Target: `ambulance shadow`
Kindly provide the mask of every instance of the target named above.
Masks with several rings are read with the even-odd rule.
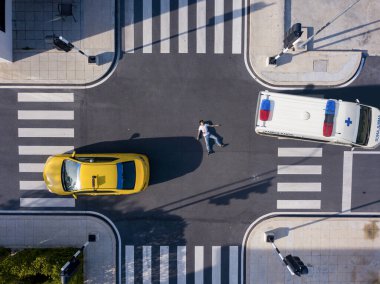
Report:
[[[304,90],[286,91],[282,91],[285,93],[290,93],[290,94],[324,97],[324,98],[341,100],[345,101],[354,102],[357,98],[360,102],[360,103],[380,108],[380,100],[379,93],[380,85],[354,86],[342,88],[318,88],[311,85],[307,85]]]
[[[100,142],[76,148],[75,150],[78,154],[85,153],[135,153],[144,154],[148,156],[150,164],[150,185],[164,182],[184,175],[193,171],[198,168],[201,163],[203,155],[203,151],[201,143],[191,136],[177,137],[143,138],[135,139],[140,136],[136,132],[129,140],[109,141]]]

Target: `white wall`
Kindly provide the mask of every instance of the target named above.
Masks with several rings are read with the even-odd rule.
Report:
[[[8,62],[6,61],[12,62],[13,58],[12,37],[12,0],[6,0],[5,3],[5,11],[6,9],[5,16],[6,20],[5,25],[5,33],[1,31],[0,32],[0,62]]]

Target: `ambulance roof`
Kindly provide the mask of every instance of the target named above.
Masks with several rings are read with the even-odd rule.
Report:
[[[330,137],[323,136],[323,129],[327,99],[317,98],[276,93],[272,93],[267,91],[260,92],[258,111],[256,119],[256,128],[268,133],[279,134],[324,140],[328,141],[336,139],[348,142],[355,142],[358,128],[360,112],[360,107],[355,103],[333,100],[335,103],[335,113],[333,121],[333,129]],[[270,102],[270,111],[268,121],[261,121],[259,115],[261,101],[268,98]]]

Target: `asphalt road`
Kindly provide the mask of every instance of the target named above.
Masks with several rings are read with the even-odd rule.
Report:
[[[280,140],[259,136],[254,133],[254,116],[258,91],[264,89],[248,75],[241,55],[166,55],[130,54],[123,57],[113,76],[105,83],[95,88],[86,90],[74,90],[75,102],[69,107],[75,111],[75,120],[68,123],[54,122],[54,127],[73,127],[75,131],[75,140],[46,138],[19,138],[17,132],[19,127],[53,127],[53,121],[28,122],[17,120],[17,109],[68,109],[67,105],[46,103],[33,105],[17,103],[17,90],[1,90],[1,150],[0,177],[3,182],[0,199],[1,209],[20,209],[19,197],[53,197],[48,192],[20,191],[18,181],[27,175],[36,177],[37,173],[18,173],[18,163],[32,162],[43,162],[46,157],[19,156],[17,145],[65,145],[73,143],[78,153],[93,152],[139,152],[148,154],[151,161],[151,184],[145,192],[132,196],[106,197],[80,197],[72,210],[85,210],[103,213],[116,223],[125,245],[144,246],[148,245],[191,246],[223,246],[240,245],[247,226],[260,216],[277,210],[276,203],[278,199],[293,200],[321,200],[321,210],[304,210],[310,212],[335,212],[341,210],[342,198],[343,155],[347,148],[298,141]],[[380,211],[376,171],[380,156],[372,155],[368,157],[363,155],[355,159],[353,179],[353,197],[352,206],[357,212]],[[379,107],[377,71],[378,58],[369,58],[361,75],[352,86],[342,89],[321,89],[301,91],[306,94],[353,100],[357,97],[364,103]],[[204,142],[195,140],[200,119],[223,125],[215,130],[228,146],[221,149],[214,145],[215,153],[207,157]],[[322,176],[281,176],[276,173],[279,164],[322,165]],[[322,158],[279,158],[277,152],[279,147],[320,147],[324,150]],[[305,193],[277,192],[277,182],[322,182],[322,191]],[[211,267],[211,260],[208,256],[205,260],[205,267]],[[193,261],[193,255],[189,252],[188,262]],[[190,277],[194,277],[191,266],[188,270]]]

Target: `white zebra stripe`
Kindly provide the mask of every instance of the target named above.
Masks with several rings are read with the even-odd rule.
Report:
[[[143,53],[152,53],[152,0],[143,0]]]
[[[75,207],[75,199],[73,198],[20,198],[20,207]]]
[[[163,284],[169,284],[169,247],[167,246],[160,246],[160,283]]]
[[[19,184],[20,190],[47,190],[47,188],[44,181],[19,181]]]
[[[42,173],[45,164],[43,163],[19,163],[19,172],[27,172]]]
[[[123,41],[124,45],[124,49],[123,50],[128,53],[134,53],[134,47],[135,43],[134,38],[134,1],[125,1],[125,24],[123,28],[124,32],[123,31],[124,36],[124,40]]]
[[[219,246],[212,246],[212,284],[220,284],[221,282],[221,247]]]
[[[238,271],[239,263],[239,247],[237,246],[230,246],[229,249],[229,284],[238,284],[239,270]]]
[[[151,246],[143,246],[143,251],[142,249],[143,256],[143,260],[142,258],[143,264],[143,276],[142,274],[143,280],[143,284],[151,284],[152,280],[152,274],[151,269],[152,265],[151,254]]]
[[[277,200],[277,209],[320,209],[321,207],[321,201],[319,200]]]
[[[321,174],[322,172],[322,166],[318,165],[278,165],[278,174]]]
[[[232,53],[235,54],[239,54],[241,53],[242,45],[242,19],[243,15],[242,13],[243,9],[242,4],[242,0],[233,0],[233,11],[232,15],[233,19],[232,20]]]
[[[204,247],[202,246],[195,246],[194,262],[194,284],[203,284],[204,282],[204,271],[203,273],[204,265]]]
[[[204,0],[198,0],[197,3],[196,9],[197,11],[196,16],[197,14],[196,21],[196,52],[199,53],[206,53],[206,1]]]
[[[34,93],[20,92],[22,93],[18,93],[18,102],[74,102],[74,94],[72,93]]]
[[[61,154],[66,152],[74,150],[74,146],[18,146],[19,155],[52,155]]]
[[[18,113],[18,119],[21,120],[74,120],[74,111],[58,111],[38,110],[19,110]]]
[[[161,11],[160,20],[161,24],[160,29],[160,52],[163,53],[170,53],[170,0],[161,0],[161,5],[160,7]]]
[[[186,0],[179,0],[178,19],[178,52],[181,53],[188,53],[188,1]]]
[[[321,192],[321,183],[300,183],[297,182],[293,183],[278,183],[277,186],[277,191],[280,192]]]
[[[177,284],[186,284],[186,246],[178,246],[177,249]]]
[[[322,157],[322,148],[278,148],[278,157]]]
[[[39,137],[48,138],[52,137],[59,138],[73,138],[74,136],[74,128],[18,128],[18,137],[28,137],[32,138]]]
[[[125,261],[126,279],[126,284],[134,284],[134,246],[128,245],[125,248]]]
[[[214,20],[215,18],[214,25],[214,52],[217,54],[222,54],[224,51],[224,1],[219,0],[215,0],[215,7]]]

